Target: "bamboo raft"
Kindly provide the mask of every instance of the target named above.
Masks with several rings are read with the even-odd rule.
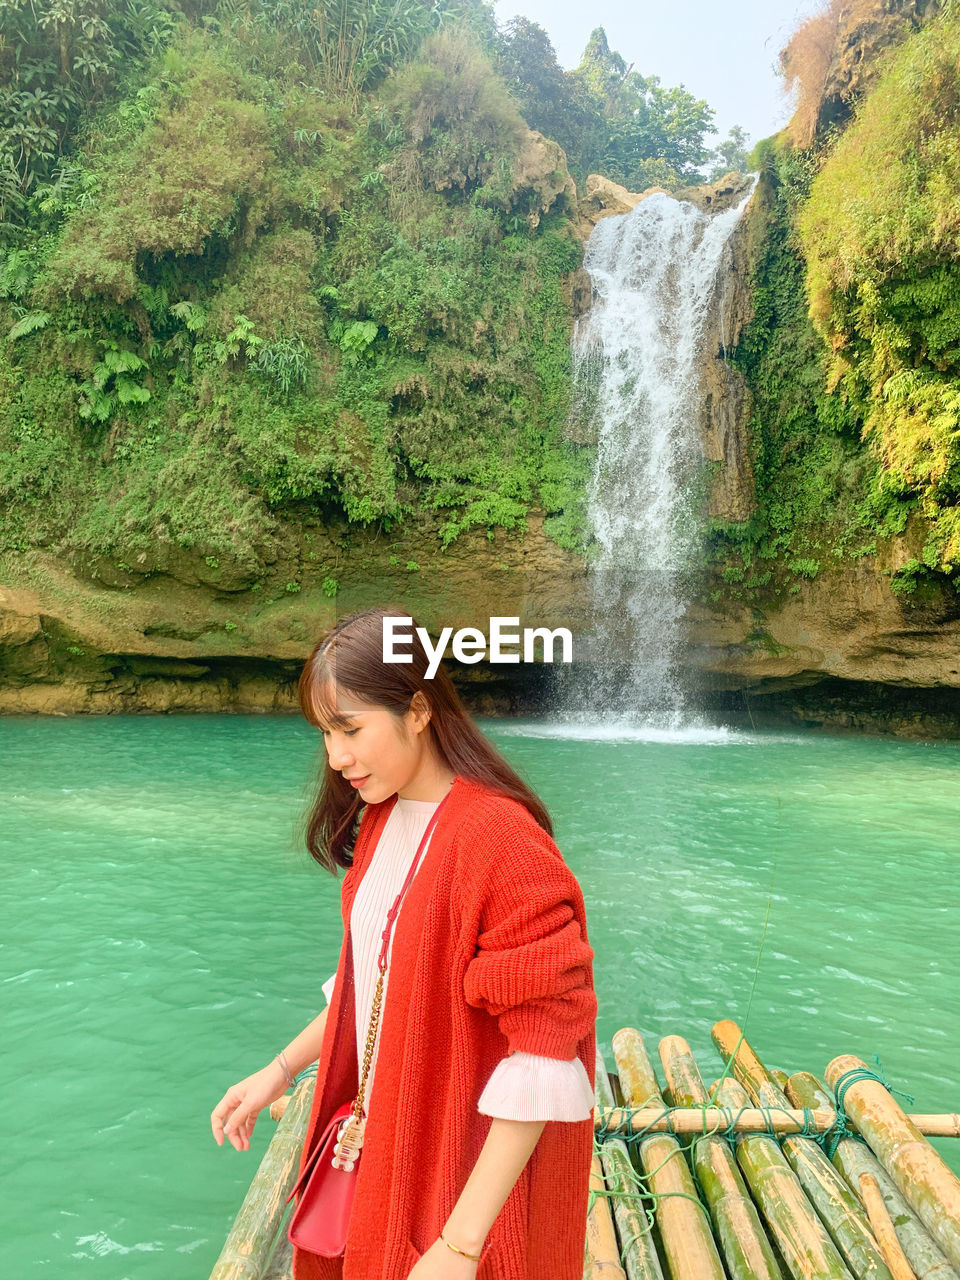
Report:
[[[707,1087],[687,1042],[676,1035],[661,1039],[658,1049],[665,1084],[661,1085],[640,1033],[630,1027],[616,1032],[612,1042],[615,1071],[610,1072],[597,1046],[594,1122],[595,1138],[586,1229],[583,1280],[960,1280],[960,1181],[927,1140],[927,1136],[960,1136],[960,1115],[906,1114],[878,1073],[850,1054],[832,1059],[823,1077],[766,1068],[733,1021],[720,1021],[712,1029],[712,1039],[726,1067],[720,1080]],[[284,1227],[286,1197],[295,1182],[315,1084],[310,1076],[270,1109],[279,1123],[211,1276],[211,1280],[292,1280],[292,1258]]]

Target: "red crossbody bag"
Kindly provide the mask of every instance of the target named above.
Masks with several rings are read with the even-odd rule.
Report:
[[[378,960],[379,976],[373,999],[358,1093],[353,1103],[345,1103],[332,1115],[319,1138],[287,1200],[300,1196],[288,1226],[288,1238],[298,1248],[326,1257],[343,1256],[356,1185],[358,1163],[363,1142],[366,1118],[363,1105],[366,1083],[373,1056],[380,1016],[390,937],[401,902],[414,875],[445,801],[445,797],[430,819],[396,900],[388,912]]]

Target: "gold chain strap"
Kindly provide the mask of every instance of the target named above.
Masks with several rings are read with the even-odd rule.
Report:
[[[372,1062],[381,1008],[385,974],[385,970],[380,971],[371,1008],[371,1013],[363,1059],[363,1067],[358,1093],[350,1116],[341,1121],[331,1163],[334,1167],[352,1173],[363,1145],[365,1122],[363,1106],[366,1083]]]
[[[363,1058],[362,1075],[357,1096],[354,1107],[354,1117],[359,1121],[363,1111],[363,1105],[366,1082],[372,1062],[380,1014],[385,975],[385,971],[380,971],[371,1007],[371,1015]]]

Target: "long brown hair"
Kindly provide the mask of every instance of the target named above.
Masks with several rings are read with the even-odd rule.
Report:
[[[431,680],[425,676],[430,662],[412,621],[411,663],[384,662],[383,655],[383,618],[409,618],[402,610],[379,607],[356,612],[340,620],[314,648],[301,673],[298,684],[299,703],[306,720],[319,729],[331,727],[338,720],[328,692],[334,687],[366,703],[386,708],[399,719],[405,715],[418,692],[429,704],[431,715],[427,729],[439,759],[458,776],[487,787],[524,805],[543,829],[552,835],[552,825],[545,806],[483,735],[465,709],[448,673],[441,665]],[[325,760],[316,798],[306,818],[304,839],[311,856],[334,875],[338,866],[352,866],[352,846],[362,801],[356,790]]]

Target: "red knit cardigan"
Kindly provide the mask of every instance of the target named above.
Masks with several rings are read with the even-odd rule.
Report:
[[[383,1007],[376,1070],[344,1257],[331,1260],[294,1249],[293,1280],[404,1280],[422,1254],[435,1241],[461,1194],[493,1121],[476,1110],[481,1091],[503,1055],[519,1050],[568,1060],[578,1055],[594,1084],[597,1008],[582,891],[556,846],[522,805],[457,777],[395,923],[389,984]],[[547,1121],[532,1154],[488,1234],[477,1270],[478,1280],[582,1280],[594,1121]],[[353,900],[395,799],[364,809],[352,864],[341,884],[345,932],[319,1061],[316,1089],[300,1169],[334,1110],[355,1097],[358,1085],[350,916]]]

